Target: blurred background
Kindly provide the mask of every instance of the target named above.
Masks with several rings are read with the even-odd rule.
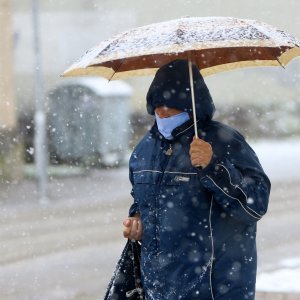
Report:
[[[131,78],[125,81],[116,81],[109,87],[104,79],[99,77],[68,79],[60,77],[61,73],[87,50],[112,35],[135,27],[185,16],[230,16],[264,21],[300,38],[300,2],[296,0],[257,0],[249,1],[227,0],[120,1],[92,0],[0,0],[0,233],[0,299],[102,299],[114,267],[124,243],[121,232],[123,219],[131,202],[127,166],[130,152],[154,120],[145,113],[145,97],[152,77]],[[297,237],[300,220],[299,194],[300,112],[300,58],[296,58],[285,68],[270,67],[242,69],[210,76],[205,79],[217,107],[215,118],[240,130],[254,148],[273,184],[269,212],[258,225],[259,266],[258,285],[258,299],[300,299],[300,289],[296,279],[300,277],[300,247]]]

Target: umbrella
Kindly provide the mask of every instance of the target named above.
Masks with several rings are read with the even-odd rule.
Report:
[[[194,108],[195,104],[191,66],[193,62],[201,71],[202,75],[210,75],[223,71],[252,66],[284,66],[294,58],[300,55],[300,41],[287,33],[274,27],[259,21],[226,17],[187,17],[149,25],[129,30],[102,42],[95,47],[89,50],[63,73],[62,76],[70,76],[95,75],[102,76],[108,79],[119,79],[134,76],[154,74],[159,67],[176,59],[189,59],[189,64],[191,87],[191,94]],[[195,133],[197,138],[195,109],[194,109]]]

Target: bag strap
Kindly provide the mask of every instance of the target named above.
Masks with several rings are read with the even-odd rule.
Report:
[[[131,244],[133,255],[133,265],[134,269],[135,287],[137,288],[141,288],[141,278],[140,259],[140,246],[137,241],[133,240],[131,240]]]
[[[130,299],[144,299],[144,295],[143,290],[141,283],[141,278],[140,259],[140,246],[139,242],[134,240],[130,240],[131,247],[132,251],[133,267],[134,275],[135,289],[134,289],[130,291],[126,292],[126,297]]]

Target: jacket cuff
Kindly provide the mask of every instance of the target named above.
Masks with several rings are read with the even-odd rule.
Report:
[[[130,208],[129,211],[129,217],[133,217],[135,214],[139,212],[137,203],[133,203]]]
[[[198,171],[201,177],[209,176],[218,174],[219,169],[218,164],[220,164],[220,162],[217,156],[213,155],[212,159],[209,164],[209,165],[202,169],[199,169],[198,167]]]

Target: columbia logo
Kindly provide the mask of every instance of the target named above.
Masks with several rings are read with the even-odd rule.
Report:
[[[189,182],[190,178],[189,177],[177,176],[173,179],[177,182],[181,181],[185,182]]]

